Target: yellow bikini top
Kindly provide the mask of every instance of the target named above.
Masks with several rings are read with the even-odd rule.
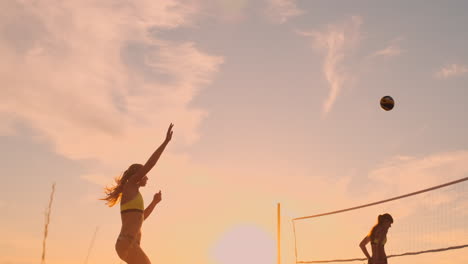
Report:
[[[374,227],[369,234],[368,235],[368,236],[370,239],[371,244],[378,245],[385,245],[387,241],[387,237],[386,234],[381,234],[373,236],[372,235],[373,232],[381,232],[381,230],[374,230]],[[381,238],[383,239],[379,239],[380,238]],[[383,235],[383,238],[382,237]]]
[[[386,235],[382,241],[379,241],[379,239],[375,239],[372,241],[371,242],[372,244],[376,244],[385,245],[387,241]]]
[[[134,211],[143,212],[144,210],[144,203],[142,195],[138,191],[138,194],[133,199],[129,201],[124,204],[122,204],[122,202],[120,207],[121,213]]]

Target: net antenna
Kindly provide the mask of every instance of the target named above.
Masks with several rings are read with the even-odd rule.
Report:
[[[306,261],[298,259],[298,253],[296,227],[296,223],[302,220],[321,217],[331,215],[343,213],[377,205],[386,203],[406,198],[420,194],[429,192],[449,186],[458,184],[463,182],[468,181],[468,176],[460,179],[449,182],[421,190],[398,196],[382,200],[361,205],[342,209],[313,215],[294,218],[292,220],[292,225],[293,229],[295,257],[296,263],[320,263],[343,262],[364,261],[368,258],[345,258],[322,260],[310,260]],[[424,254],[425,253],[446,251],[451,250],[460,249],[468,247],[468,242],[466,238],[463,244],[454,246],[437,248],[433,249],[425,250],[412,251],[403,253],[393,254],[388,255],[387,258],[399,257],[403,256]],[[278,214],[279,212],[279,206],[278,208]],[[466,202],[466,199],[463,201]],[[466,191],[464,194],[466,195]]]

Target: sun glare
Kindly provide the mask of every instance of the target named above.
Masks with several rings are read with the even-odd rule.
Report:
[[[212,254],[217,264],[236,264],[240,263],[247,264],[271,264],[275,263],[276,250],[274,237],[260,227],[253,225],[247,224],[236,226],[223,233],[212,249]]]

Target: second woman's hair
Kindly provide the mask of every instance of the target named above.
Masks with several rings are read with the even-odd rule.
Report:
[[[378,216],[378,224],[380,224],[387,220],[387,221],[391,221],[389,222],[393,223],[393,219],[391,215],[387,213],[383,214]]]
[[[390,214],[386,213],[385,214],[379,215],[377,219],[377,223],[371,230],[369,234],[369,238],[370,236],[371,240],[373,240],[377,230],[380,229],[381,225],[386,221],[391,221],[389,222],[393,223],[393,218]]]

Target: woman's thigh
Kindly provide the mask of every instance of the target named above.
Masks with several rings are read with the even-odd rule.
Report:
[[[129,264],[151,264],[150,260],[149,259],[140,246],[135,244],[129,251],[127,262]]]
[[[115,246],[116,251],[120,259],[121,259],[128,263],[128,258],[132,247],[134,247],[133,244],[134,244],[132,240],[130,239],[118,239]]]

